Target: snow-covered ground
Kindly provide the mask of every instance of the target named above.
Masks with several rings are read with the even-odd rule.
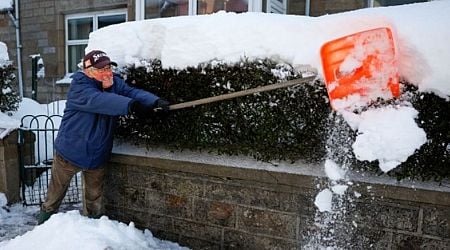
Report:
[[[60,213],[52,216],[50,220],[41,226],[36,226],[39,206],[33,206],[25,207],[18,203],[8,206],[6,196],[0,192],[0,249],[4,250],[33,249],[77,249],[187,249],[175,243],[160,240],[152,236],[151,232],[147,230],[142,231],[135,228],[133,222],[128,225],[112,220],[110,220],[105,216],[97,220],[88,218],[80,215],[81,204],[67,205],[63,205],[60,209]],[[10,118],[7,114],[0,113],[0,124],[3,126],[11,124],[17,126],[20,122],[21,117],[27,114],[38,115],[47,115],[62,114],[65,105],[65,101],[61,101],[43,105],[25,97],[20,104],[19,109]],[[36,125],[28,119],[24,124]],[[52,152],[52,146],[50,143],[48,152]],[[58,237],[55,237],[55,232],[58,232]],[[41,153],[46,149],[40,149]]]
[[[317,72],[319,78],[323,78],[323,71],[320,58],[320,47],[328,41],[357,32],[380,27],[389,27],[394,33],[398,71],[400,77],[418,86],[419,90],[432,92],[448,100],[450,93],[450,72],[447,65],[450,55],[450,30],[447,26],[450,22],[450,1],[434,1],[426,3],[389,7],[366,9],[318,17],[310,17],[255,13],[238,14],[221,12],[212,15],[188,16],[131,22],[107,27],[91,33],[87,50],[94,49],[103,49],[122,67],[126,64],[145,65],[142,59],[159,58],[165,67],[183,68],[214,59],[229,62],[236,62],[243,57],[254,58],[262,58],[269,57],[282,63],[289,63],[302,72]],[[381,108],[370,110],[357,114],[341,111],[346,120],[359,133],[353,148],[356,156],[362,160],[380,160],[382,171],[389,171],[402,162],[426,141],[426,134],[416,123],[417,112],[407,102],[399,108]],[[118,232],[130,241],[137,240],[149,249],[170,245],[175,246],[153,238],[150,233],[136,230],[133,225],[126,225],[106,219],[92,220],[82,217],[76,211],[56,216],[43,225],[14,240],[1,242],[0,248],[11,249],[20,245],[26,250],[29,242],[49,242],[54,231],[67,232],[68,237],[58,237],[50,249],[68,248],[67,242],[84,236],[88,231],[93,241],[85,240],[85,248],[94,249],[104,249],[108,246],[116,247],[127,243],[114,241],[96,229],[101,228],[112,235]],[[316,204],[320,211],[329,211],[332,207],[330,203],[332,195],[342,195],[348,188],[346,179],[352,174],[346,172],[345,166],[340,166],[331,161],[326,161],[324,172],[335,184],[317,193]],[[0,113],[0,128],[15,129],[18,125],[16,116],[21,116],[20,109],[12,118]],[[0,215],[0,221],[6,221],[11,214],[2,209]],[[278,168],[273,171],[291,171],[292,168]]]
[[[73,210],[56,214],[47,222],[39,226],[35,226],[38,207],[22,207],[19,203],[10,207],[6,207],[6,197],[0,192],[0,249],[4,250],[49,249],[71,249],[75,250],[84,249],[178,249],[187,249],[175,243],[160,240],[154,237],[149,230],[142,231],[135,228],[134,223],[126,224],[111,220],[104,216],[99,219],[90,219],[81,215],[78,210]],[[11,240],[7,239],[9,235],[20,235]]]

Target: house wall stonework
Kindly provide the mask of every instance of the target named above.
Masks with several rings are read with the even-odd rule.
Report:
[[[357,192],[362,195],[349,201],[344,199],[339,202],[338,211],[335,215],[317,212],[314,203],[315,196],[318,192],[317,185],[322,185],[328,181],[320,177],[253,169],[222,166],[146,157],[130,156],[115,154],[107,167],[107,174],[105,188],[105,204],[106,214],[110,217],[127,223],[133,221],[138,227],[148,228],[158,237],[170,240],[195,249],[301,249],[324,238],[331,229],[337,230],[331,236],[332,242],[342,243],[353,249],[411,249],[415,247],[435,249],[450,249],[450,189],[446,191],[424,190],[391,185],[354,182],[351,188],[351,192]],[[327,220],[330,216],[335,221],[331,224]],[[321,228],[320,223],[329,225]]]
[[[131,0],[104,0],[100,1],[88,0],[81,0],[77,1],[67,0],[19,0],[20,10],[20,15],[19,20],[21,33],[22,55],[23,74],[24,96],[31,97],[31,60],[30,55],[36,54],[40,54],[44,61],[46,78],[38,81],[38,89],[37,98],[40,103],[47,103],[53,100],[64,99],[69,85],[65,84],[55,85],[56,81],[62,78],[65,74],[65,15],[79,13],[109,10],[121,8],[127,8]],[[7,44],[10,58],[16,66],[16,39],[14,26],[6,13],[0,16],[0,40]]]

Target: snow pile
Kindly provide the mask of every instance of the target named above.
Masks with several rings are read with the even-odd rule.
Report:
[[[70,211],[65,213],[59,213],[54,215],[45,223],[24,234],[13,239],[0,242],[0,249],[4,250],[15,249],[45,249],[49,250],[70,249],[165,249],[187,249],[175,243],[164,241],[154,238],[149,230],[141,231],[136,229],[133,223],[126,224],[111,220],[104,216],[99,219],[91,219],[80,215],[79,211]],[[7,212],[0,208],[0,220],[3,226],[11,226],[8,220],[13,218],[8,214],[15,214],[16,218],[15,223],[19,223],[21,216],[17,216],[11,207],[11,211]],[[2,193],[0,193],[0,205],[6,204],[6,199]],[[55,232],[58,232],[58,237],[55,237]]]
[[[10,206],[6,206],[8,202],[6,196],[2,193],[0,193],[0,242],[10,239],[15,236],[23,234],[33,229],[36,221],[36,217],[35,216],[39,210],[39,207],[35,206],[24,207],[21,203],[17,203]],[[0,244],[0,250],[1,248],[1,243]]]
[[[0,112],[0,139],[2,139],[8,135],[20,126],[20,121],[19,121],[8,116],[7,114],[3,113]]]
[[[388,172],[403,162],[427,141],[426,135],[423,129],[418,127],[414,119],[417,117],[418,113],[416,110],[410,107],[400,107],[398,108],[388,107],[365,111],[360,116],[360,123],[358,127],[358,135],[352,147],[357,159],[371,161],[378,160],[380,169],[385,172]]]
[[[316,69],[321,75],[320,47],[326,42],[361,31],[382,27],[389,27],[393,31],[398,51],[399,75],[417,86],[423,91],[432,91],[442,96],[450,96],[450,72],[447,68],[447,61],[450,57],[448,46],[450,31],[447,26],[450,21],[450,1],[431,1],[433,2],[388,7],[370,8],[319,17],[313,17],[256,13],[248,13],[238,14],[221,12],[209,15],[174,17],[131,22],[106,27],[90,34],[89,44],[86,50],[101,49],[105,51],[120,65],[131,64],[139,65],[142,59],[160,58],[164,67],[184,68],[214,59],[230,62],[236,62],[242,57],[256,58],[267,57],[288,63],[298,68]]]
[[[6,64],[10,64],[8,52],[8,49],[5,43],[1,42],[0,43],[0,67],[2,67],[6,65]],[[1,10],[1,6],[0,8]]]

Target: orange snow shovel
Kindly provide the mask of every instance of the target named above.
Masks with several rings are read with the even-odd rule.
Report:
[[[396,61],[396,53],[394,41],[392,33],[389,28],[378,28],[353,34],[325,43],[320,50],[325,81],[332,108],[336,110],[343,109],[354,109],[363,106],[380,97],[387,99],[394,97],[398,97],[400,94],[398,71]]]

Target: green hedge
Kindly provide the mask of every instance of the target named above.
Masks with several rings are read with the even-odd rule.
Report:
[[[14,73],[15,69],[11,64],[0,65],[0,112],[13,111],[17,110],[18,106],[19,106],[20,98],[15,90],[17,85],[16,78]]]
[[[196,107],[172,111],[166,117],[155,114],[146,121],[133,117],[121,117],[117,134],[119,138],[150,146],[163,146],[172,150],[192,149],[231,155],[250,155],[257,159],[270,162],[280,160],[318,162],[328,158],[363,169],[378,171],[377,163],[360,162],[355,159],[351,147],[356,135],[338,113],[331,111],[324,83],[316,81],[291,87]],[[129,84],[152,92],[168,100],[173,104],[224,94],[301,77],[293,68],[285,64],[278,64],[268,59],[251,61],[246,60],[230,65],[214,62],[184,69],[163,69],[159,60],[148,61],[146,67],[130,67],[123,70]],[[450,176],[448,168],[449,119],[443,114],[449,107],[449,103],[431,94],[423,94],[410,87],[404,94],[420,112],[421,125],[431,140],[392,173],[400,179],[409,177],[439,180]]]

